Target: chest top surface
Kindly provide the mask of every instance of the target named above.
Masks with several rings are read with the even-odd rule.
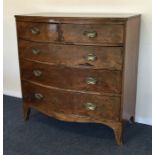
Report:
[[[16,15],[19,16],[32,16],[36,17],[34,16],[39,17],[39,16],[42,17],[82,17],[86,18],[84,17],[91,18],[93,17],[98,18],[130,18],[136,16],[140,15],[139,14],[123,13],[74,13],[76,12],[70,13],[66,13],[60,12],[62,13],[54,12],[45,12],[43,13],[34,13],[30,14]]]
[[[140,16],[140,14],[122,13],[73,13],[64,13],[50,12],[46,12],[42,13],[36,13],[20,15],[15,15],[17,21],[26,21],[31,22],[31,21],[35,22],[39,22],[60,23],[77,23],[81,24],[86,23],[90,24],[93,23],[97,23],[102,24],[106,22],[115,23],[119,23],[121,24],[130,19],[135,17]]]

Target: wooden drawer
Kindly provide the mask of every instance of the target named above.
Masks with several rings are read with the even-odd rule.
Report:
[[[103,25],[84,25],[76,24],[78,25],[72,24],[62,24],[62,28],[63,38],[65,42],[69,42],[86,43],[119,43],[123,43],[123,25],[111,25],[107,24]]]
[[[70,114],[84,116],[89,117],[87,116],[100,120],[106,119],[113,120],[119,120],[120,114],[120,98],[118,97],[112,97],[96,95],[92,95],[80,93],[76,93],[51,89],[39,86],[25,82],[23,82],[23,94],[24,102],[33,106],[43,112],[48,113],[52,115],[53,112],[55,112],[63,114]]]
[[[111,47],[91,46],[86,46],[66,45],[59,45],[49,44],[39,43],[28,41],[20,40],[19,43],[19,49],[20,53],[19,53],[21,58],[24,58],[32,60],[54,64],[61,65],[77,67],[83,66],[84,67],[88,67],[101,69],[120,70],[122,69],[122,47]]]
[[[119,71],[102,70],[88,69],[90,68],[85,69],[81,68],[82,69],[77,69],[60,66],[49,65],[45,64],[30,62],[32,61],[27,61],[23,60],[22,62],[21,60],[21,73],[22,79],[25,79],[44,84],[45,85],[61,88],[74,90],[81,91],[88,91],[97,92],[104,93],[102,92],[109,93],[120,93],[121,91],[121,72]]]
[[[17,22],[17,27],[18,37],[21,38],[29,40],[35,41],[50,42],[58,40],[58,33],[57,24],[38,23],[28,22]]]

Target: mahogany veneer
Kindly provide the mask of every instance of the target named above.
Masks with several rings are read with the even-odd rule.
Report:
[[[24,119],[28,119],[30,112],[30,108],[34,108],[43,113],[56,118],[60,120],[76,122],[93,122],[105,124],[113,129],[117,143],[122,145],[123,120],[129,120],[134,117],[135,113],[136,93],[137,66],[138,54],[140,15],[120,14],[111,15],[113,14],[68,14],[45,13],[41,14],[21,15],[16,16],[18,43],[20,68],[23,100]]]

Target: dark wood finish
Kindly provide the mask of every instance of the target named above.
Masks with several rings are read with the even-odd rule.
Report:
[[[107,25],[109,24],[103,25],[83,25],[67,24],[63,24],[62,23],[61,28],[63,35],[63,40],[66,42],[77,42],[92,43],[90,42],[97,43],[122,43],[123,41],[123,25]],[[87,37],[84,33],[86,32],[96,32],[96,36],[92,38]]]
[[[19,43],[19,53],[21,58],[23,59],[32,60],[43,63],[50,64],[63,65],[71,67],[81,67],[97,69],[122,70],[122,64],[123,56],[122,58],[123,52],[123,48],[121,47],[109,47],[95,46],[65,45],[47,44],[22,40],[20,38]],[[89,61],[85,58],[90,54],[94,54],[96,56],[96,60],[94,61]],[[33,51],[34,49],[39,50],[38,54],[34,54]]]
[[[23,82],[23,98],[25,103],[30,104],[30,106],[35,106],[35,108],[42,110],[46,113],[46,111],[47,111],[51,112],[51,116],[52,116],[52,112],[62,113],[64,114],[71,115],[71,114],[78,115],[82,117],[92,117],[99,120],[102,118],[110,120],[114,120],[118,121],[120,118],[120,97],[111,97],[98,95],[94,95],[75,93],[69,92],[57,90],[58,89],[51,89],[32,84],[30,84],[27,82]],[[96,109],[92,111],[86,109],[86,103],[90,103],[90,102],[96,105]],[[35,93],[39,93],[43,95],[43,99],[36,99],[34,95]]]
[[[36,41],[40,41],[47,42],[54,41],[58,40],[58,28],[57,24],[49,24],[45,23],[39,24],[41,23],[25,22],[18,22],[17,27],[18,34],[19,38],[22,38],[28,40]],[[38,34],[36,31],[36,34],[32,32],[33,28],[35,32],[35,28],[36,29],[38,30]]]
[[[121,90],[121,72],[117,71],[103,70],[92,70],[91,68],[83,69],[78,69],[70,68],[62,66],[47,65],[45,64],[22,60],[21,63],[21,78],[23,79],[30,80],[36,82],[41,83],[45,85],[49,85],[55,87],[68,89],[73,90],[89,91],[93,92],[114,93],[120,94]],[[90,77],[97,79],[96,84],[87,84],[87,83],[86,79]],[[37,76],[33,75],[35,71],[40,71],[42,75]]]
[[[23,104],[23,112],[24,116],[23,116],[25,121],[29,119],[30,113],[31,110],[29,105],[27,104]]]
[[[32,15],[26,15],[16,16],[19,54],[20,68],[23,98],[23,106],[24,118],[28,120],[30,113],[30,108],[34,108],[43,113],[61,120],[73,122],[92,122],[101,123],[113,129],[117,144],[122,144],[123,119],[129,119],[134,117],[136,97],[136,88],[138,49],[140,15],[103,15],[99,14],[95,16],[87,15],[78,15],[72,14],[68,16],[66,15],[34,14]]]
[[[113,24],[125,24],[125,22],[129,19],[140,15],[130,14],[122,14],[124,13],[118,14],[110,14],[96,13],[91,14],[83,13],[79,14],[79,13],[43,13],[33,13],[35,14],[18,15],[14,16],[16,17],[16,21],[33,22],[43,22],[52,23],[56,23],[77,24]]]

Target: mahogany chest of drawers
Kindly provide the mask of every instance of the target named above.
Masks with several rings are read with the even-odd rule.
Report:
[[[135,114],[136,92],[137,67],[138,51],[139,33],[140,15],[114,14],[98,14],[94,15],[88,14],[63,14],[45,13],[43,14],[19,15],[16,16],[18,43],[20,68],[23,102],[24,119],[28,119],[30,112],[30,108],[34,108],[43,113],[58,119],[60,120],[78,122],[92,122],[101,123],[108,126],[113,129],[117,143],[122,144],[123,120],[128,120],[133,119]]]

